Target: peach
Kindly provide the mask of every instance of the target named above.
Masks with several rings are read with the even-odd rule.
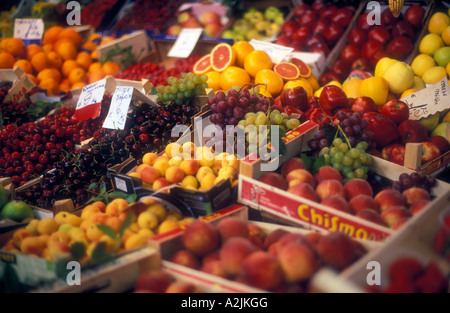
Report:
[[[183,160],[180,165],[180,167],[185,174],[186,175],[195,175],[197,172],[199,168],[199,164],[197,160],[193,159],[189,159],[191,160]]]
[[[147,244],[147,237],[142,234],[131,234],[125,242],[124,247],[126,251],[128,251],[136,249],[141,247]]]
[[[192,142],[184,142],[181,147],[183,158],[187,160],[193,157],[195,153],[196,149],[196,147],[194,143]]]
[[[90,241],[94,241],[98,240],[102,237],[104,233],[98,228],[96,224],[93,223],[89,225],[86,231],[86,235],[87,237]]]
[[[148,290],[155,293],[164,293],[173,281],[171,275],[161,270],[156,270],[154,271],[146,272],[140,275],[135,285],[135,290]]]
[[[37,226],[37,230],[39,234],[50,234],[56,231],[58,231],[57,230],[59,226],[53,218],[47,217],[42,219],[41,219],[38,225]]]
[[[195,220],[188,225],[185,230],[182,236],[182,241],[185,248],[193,253],[198,256],[203,256],[215,250],[219,247],[220,239],[219,233],[215,227],[203,221]]]
[[[181,156],[183,151],[181,146],[179,143],[173,142],[166,145],[165,151],[166,155],[170,158],[172,158],[176,156]]]
[[[106,220],[105,225],[107,226],[114,230],[115,233],[117,234],[119,231],[119,229],[122,224],[122,222],[120,218],[116,216],[111,216]]]
[[[161,157],[158,157],[153,165],[154,168],[158,170],[159,174],[161,177],[165,177],[166,172],[169,167],[170,167],[169,160],[165,158]]]
[[[288,184],[287,182],[280,174],[271,172],[267,172],[262,175],[258,180],[259,181],[270,186],[281,189],[282,190],[287,190],[288,188]]]
[[[194,269],[198,269],[200,266],[199,259],[190,252],[184,249],[178,251],[171,257],[170,261],[174,263],[188,267]]]
[[[425,208],[431,201],[427,200],[421,200],[423,201],[419,201],[412,205],[409,209],[410,212],[413,216],[417,214]]]
[[[166,293],[193,293],[198,292],[198,289],[193,283],[184,281],[175,281],[170,284],[167,288],[165,292]]]
[[[167,216],[168,213],[167,212],[165,207],[160,203],[154,203],[147,207],[146,211],[152,213],[157,216],[159,222],[163,221]],[[174,214],[176,213],[171,213]],[[178,211],[177,213],[179,213]]]
[[[352,213],[355,214],[362,209],[370,209],[376,212],[379,212],[379,206],[377,202],[370,196],[364,194],[360,194],[352,198],[349,202],[349,206]]]
[[[256,247],[261,250],[265,250],[263,240],[259,237],[255,235],[249,234],[248,238],[252,244]]]
[[[31,232],[34,234],[32,235],[38,235],[37,226],[39,222],[39,220],[37,219],[32,219],[27,225],[25,228]]]
[[[277,253],[285,246],[291,243],[295,243],[308,245],[310,248],[314,248],[313,247],[310,242],[305,235],[298,233],[288,233],[284,235],[275,243],[275,248],[276,248],[275,252]]]
[[[150,166],[150,165],[145,164],[141,164],[137,166],[135,171],[133,171],[139,175],[140,178],[140,175],[144,168],[146,168]]]
[[[166,176],[165,176],[168,181],[174,184],[178,183],[182,181],[185,175],[183,171],[180,167],[176,166],[172,166],[168,168],[166,172]]]
[[[155,180],[159,178],[160,177],[160,173],[156,168],[152,166],[147,166],[149,167],[145,167],[141,172],[140,177],[143,183],[149,184],[153,184]]]
[[[152,152],[147,152],[149,153],[145,153],[142,159],[143,164],[144,164],[148,165],[153,166],[154,163],[158,156],[156,153]]]
[[[227,272],[226,272],[222,263],[220,260],[212,260],[203,264],[201,268],[200,267],[200,271],[210,274],[220,277],[225,278],[229,277],[228,276]]]
[[[265,239],[264,244],[264,245],[266,249],[270,246],[275,243],[281,238],[285,235],[289,233],[287,230],[281,228],[277,228],[269,233]]]
[[[327,165],[319,168],[319,169],[314,175],[314,177],[317,183],[319,183],[325,180],[331,179],[335,179],[340,181],[342,183],[343,181],[342,176],[339,171],[338,171],[334,168],[331,166]]]
[[[215,174],[211,173],[207,173],[200,181],[200,185],[199,190],[207,190],[214,186],[216,179],[217,178]]]
[[[224,242],[219,252],[220,258],[225,271],[230,275],[234,276],[238,275],[241,269],[242,263],[246,257],[258,249],[252,244],[248,238],[237,237],[233,237]]]
[[[223,242],[230,238],[235,237],[239,237],[248,238],[249,234],[247,223],[237,217],[226,217],[218,222],[216,226],[217,229]]]
[[[70,248],[69,243],[62,241],[55,241],[49,240],[47,244],[48,251],[49,255],[52,260],[55,260],[69,253]]]
[[[297,169],[292,171],[287,174],[286,179],[288,183],[293,180],[297,180],[297,181],[306,183],[310,184],[313,189],[316,185],[316,182],[314,178],[310,172],[305,169]]]
[[[288,188],[287,192],[300,197],[311,200],[312,201],[317,202],[319,201],[319,197],[314,189],[310,184],[301,182],[303,183],[296,184],[293,186]]]
[[[329,265],[338,269],[342,269],[350,264],[354,261],[357,256],[357,251],[356,246],[351,238],[347,235],[341,232],[332,232],[323,236],[317,245],[317,251],[320,257],[323,261]]]
[[[375,223],[382,226],[386,226],[386,224],[384,220],[379,213],[371,209],[365,208],[361,209],[356,212],[356,217]]]
[[[199,165],[202,167],[204,166],[212,168],[215,164],[215,157],[213,152],[212,152],[211,148],[207,147],[198,147],[195,152],[195,159],[199,161]]]
[[[264,230],[259,226],[255,224],[248,224],[247,226],[249,234],[249,235],[253,235],[259,238],[264,242],[265,238],[266,238],[266,234]]]
[[[69,243],[71,239],[71,237],[67,234],[63,232],[57,231],[56,231],[49,236],[48,243],[53,242],[60,242]]]
[[[58,212],[54,217],[55,222],[59,225],[61,225],[67,223],[66,219],[69,213],[65,211],[60,211],[62,212]]]
[[[38,256],[42,253],[43,249],[43,246],[38,237],[25,237],[21,242],[20,248],[21,252],[30,255],[34,255]]]
[[[197,179],[200,183],[204,177],[209,173],[214,174],[213,170],[209,167],[205,166],[201,166],[198,170],[196,176]]]
[[[380,211],[382,212],[391,206],[405,206],[406,204],[405,200],[401,193],[395,189],[389,188],[390,189],[385,189],[377,193],[374,199],[378,204],[380,207]]]
[[[74,214],[71,214],[69,213],[66,218],[66,223],[68,223],[75,227],[76,227],[80,226],[83,221],[84,220],[80,217]]]
[[[344,188],[341,182],[335,179],[328,179],[330,180],[325,180],[319,183],[316,188],[315,190],[320,200],[321,201],[322,201],[328,197],[333,195],[337,195],[343,197],[345,200],[345,193]]]
[[[220,255],[218,250],[217,250],[205,255],[202,259],[202,265],[204,265],[209,262],[214,261],[220,261]]]
[[[181,183],[181,187],[183,188],[195,190],[198,188],[198,181],[194,176],[190,175],[186,176],[185,176]]]
[[[366,180],[358,178],[354,178],[347,181],[344,185],[344,189],[346,197],[349,201],[354,197],[358,195],[363,194],[373,197],[373,190],[370,184]]]
[[[180,167],[181,163],[183,162],[183,158],[180,156],[176,156],[172,157],[169,161],[169,165],[172,167],[175,166]]]
[[[153,189],[156,190],[160,190],[171,185],[171,184],[166,178],[162,177],[156,179],[152,186]]]
[[[315,231],[308,232],[310,233],[305,234],[305,237],[309,240],[311,244],[315,247],[323,236],[324,235],[320,233]]]
[[[278,286],[282,282],[283,276],[283,271],[276,257],[264,251],[256,251],[250,255],[244,260],[239,278],[244,282],[254,287],[269,290]]]
[[[308,244],[292,242],[286,245],[279,250],[277,257],[283,271],[284,278],[287,282],[292,283],[304,281],[312,277],[318,268],[319,266],[319,261],[315,252]]]
[[[298,157],[295,157],[291,158],[284,163],[281,168],[281,175],[285,178],[287,177],[288,173],[298,169],[305,169],[305,167],[304,163],[302,159]]]
[[[162,221],[158,228],[158,233],[164,233],[170,231],[179,227],[178,221],[176,221],[172,219],[164,219],[166,220]]]
[[[381,216],[386,223],[389,227],[393,226],[397,221],[403,218],[407,218],[411,217],[411,213],[408,211],[406,207],[402,206],[391,206],[384,210],[381,214]]]
[[[22,244],[22,240],[23,240],[28,237],[32,237],[33,235],[33,233],[27,229],[23,228],[20,228],[14,232],[13,237],[14,244],[16,247],[16,248],[20,249],[20,245]]]
[[[410,217],[404,217],[406,218],[402,218],[396,221],[391,227],[392,230],[398,230],[405,224],[409,221]]]
[[[322,205],[347,213],[351,213],[351,211],[349,205],[346,200],[339,195],[333,195],[328,197],[321,202]]]
[[[403,191],[402,196],[405,198],[407,206],[409,207],[420,201],[430,201],[431,197],[429,193],[426,189],[418,187],[412,187]]]

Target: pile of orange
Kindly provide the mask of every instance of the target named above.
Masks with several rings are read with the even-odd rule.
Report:
[[[96,48],[99,43],[99,34],[93,34],[85,43],[79,33],[73,29],[59,26],[53,26],[44,32],[42,40],[42,45],[30,44],[26,46],[22,39],[14,38],[5,38],[0,41],[0,69],[11,69],[16,66],[21,68],[30,78],[35,84],[46,90],[49,95],[55,95],[65,91],[83,87],[87,84],[103,79],[107,75],[112,75],[120,71],[120,66],[113,62],[107,62],[102,64],[96,60]],[[107,42],[110,38],[100,40],[100,44]]]
[[[319,87],[316,77],[309,72],[307,76],[297,77],[294,79],[287,79],[281,76],[276,72],[275,65],[268,54],[261,50],[256,50],[248,41],[238,41],[231,46],[225,43],[221,43],[214,47],[211,53],[211,61],[209,67],[206,62],[202,65],[194,66],[194,72],[198,71],[200,72],[195,74],[204,74],[208,76],[208,87],[217,91],[221,90],[226,91],[234,86],[241,87],[246,84],[261,84],[268,87],[260,87],[261,93],[267,96],[277,97],[283,89],[292,88],[296,86],[303,86],[307,91],[310,97]]]

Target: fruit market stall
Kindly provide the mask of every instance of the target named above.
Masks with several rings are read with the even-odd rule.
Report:
[[[60,293],[64,292],[262,294],[347,292],[354,293],[448,293],[450,284],[450,212],[450,84],[450,8],[444,1],[213,1],[102,1],[81,1],[75,12],[62,1],[54,5],[24,1],[1,12],[0,69],[0,292]],[[79,14],[79,22],[73,24],[71,18]]]

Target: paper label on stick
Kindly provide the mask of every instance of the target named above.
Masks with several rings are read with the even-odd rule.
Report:
[[[292,48],[286,47],[279,45],[263,41],[260,41],[252,39],[250,43],[255,49],[256,50],[261,50],[267,53],[270,57],[273,63],[278,63],[283,61],[294,49]]]
[[[104,79],[91,84],[86,86],[82,88],[82,91],[78,100],[76,110],[82,109],[83,108],[89,105],[101,102],[105,93],[106,79]]]
[[[111,102],[110,108],[107,116],[103,124],[102,128],[117,129],[124,129],[129,106],[131,102],[132,97],[134,88],[125,86],[117,86],[113,95]]]
[[[29,40],[33,39],[41,40],[43,35],[44,29],[44,23],[42,19],[22,19],[16,18],[14,25],[14,37],[19,38],[25,40]]]
[[[416,92],[408,96],[401,99],[399,99],[408,104],[410,110],[409,119],[412,120],[419,120],[427,117],[438,112],[443,111],[448,108],[448,104],[450,103],[450,87],[446,76],[439,82],[426,88]]]
[[[168,54],[169,57],[188,58],[191,53],[195,47],[203,31],[203,28],[194,28],[190,29],[186,28],[182,30]]]

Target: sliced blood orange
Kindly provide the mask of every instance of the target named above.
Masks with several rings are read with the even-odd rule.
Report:
[[[281,63],[277,63],[274,67],[274,72],[278,74],[279,76],[285,80],[293,80],[297,79],[300,75],[300,71],[298,67],[294,64],[289,62],[279,62]]]
[[[211,67],[211,56],[212,55],[208,54],[199,59],[194,65],[193,70],[194,73],[198,75],[202,75],[210,71]]]
[[[211,63],[212,69],[213,69],[218,72],[221,72],[226,69],[226,68],[235,64],[236,56],[235,52],[234,51],[230,45],[226,43],[220,43],[214,47],[211,53]]]
[[[304,78],[308,78],[312,73],[312,71],[310,67],[304,62],[301,60],[297,58],[291,58],[290,62],[294,64],[298,67],[300,72],[299,76]]]

